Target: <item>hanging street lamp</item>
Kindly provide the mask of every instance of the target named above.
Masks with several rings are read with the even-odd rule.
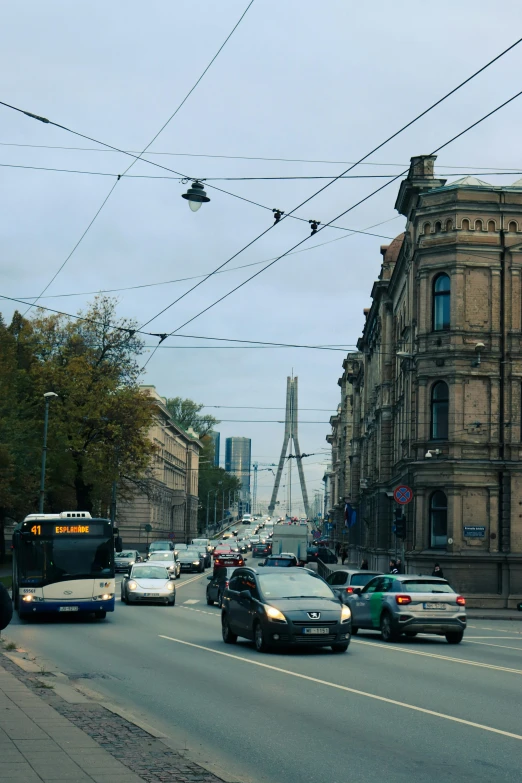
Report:
[[[190,209],[195,212],[200,208],[202,203],[207,203],[211,199],[207,196],[202,184],[199,180],[194,180],[191,187],[181,196],[185,199],[188,200]]]

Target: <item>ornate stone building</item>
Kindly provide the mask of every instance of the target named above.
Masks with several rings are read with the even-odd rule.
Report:
[[[163,398],[156,391],[155,386],[143,386],[142,391],[149,396],[154,406],[154,422],[148,435],[158,449],[151,468],[151,475],[134,490],[132,500],[121,500],[118,504],[117,522],[125,547],[143,549],[148,542],[173,536],[176,542],[188,542],[197,535],[199,455],[201,444],[195,432],[184,430],[172,420]]]
[[[343,366],[341,406],[335,431],[338,483],[345,495],[337,500],[337,518],[346,499],[357,508],[357,522],[348,530],[352,562],[367,556],[372,567],[386,568],[391,554],[403,554],[409,573],[430,572],[437,561],[455,588],[467,595],[469,606],[514,607],[522,598],[522,182],[497,187],[471,177],[449,184],[434,176],[434,156],[413,157],[408,176],[401,184],[395,207],[406,219],[405,232],[381,250],[382,264],[356,354],[349,354]],[[397,542],[392,531],[395,507],[392,491],[403,483],[412,488],[415,499],[405,507],[406,540]]]

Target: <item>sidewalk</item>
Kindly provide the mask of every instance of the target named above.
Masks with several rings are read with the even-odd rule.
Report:
[[[157,732],[150,733],[97,701],[92,701],[70,685],[67,677],[47,674],[31,662],[21,658],[23,670],[14,661],[18,654],[0,652],[0,779],[2,783],[166,783],[223,783],[223,778],[217,777],[202,766],[187,759],[184,753],[172,749],[159,738],[164,736]]]

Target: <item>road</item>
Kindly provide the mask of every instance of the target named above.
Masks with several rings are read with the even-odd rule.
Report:
[[[345,783],[349,780],[359,783],[419,783],[520,781],[522,758],[522,623],[472,620],[463,644],[455,647],[436,637],[421,637],[386,646],[375,633],[358,634],[346,654],[306,650],[290,653],[259,655],[247,641],[230,647],[221,642],[219,609],[205,605],[206,573],[202,575],[184,575],[177,585],[177,606],[126,606],[117,602],[116,612],[103,623],[71,617],[20,624],[16,618],[5,635],[43,661],[50,670],[58,669],[88,686],[229,771],[230,778],[245,783]]]

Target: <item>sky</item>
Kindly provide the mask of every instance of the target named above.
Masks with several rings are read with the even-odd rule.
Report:
[[[363,4],[342,0],[256,0],[208,73],[144,156],[179,173],[166,172],[140,160],[118,184],[88,232],[40,303],[73,314],[86,307],[96,291],[159,283],[145,288],[115,292],[119,315],[146,322],[198,281],[166,282],[209,273],[272,225],[274,208],[289,212],[330,180],[274,180],[218,181],[230,177],[334,177],[357,160],[516,40],[522,24],[522,7],[517,0],[506,0],[498,14],[486,2],[441,0],[435,6],[407,0]],[[289,348],[209,347],[209,341],[172,337],[150,358],[142,379],[162,395],[189,397],[208,406],[239,406],[206,409],[220,418],[221,443],[229,435],[251,437],[253,458],[261,464],[277,462],[282,443],[286,376],[299,376],[300,450],[313,455],[305,461],[309,495],[323,488],[329,418],[338,405],[343,352],[356,344],[380,264],[380,247],[401,232],[405,220],[394,211],[398,181],[339,219],[340,227],[369,231],[377,237],[327,228],[206,313],[181,330],[182,334],[340,347],[339,351]],[[3,7],[0,99],[121,149],[139,151],[146,147],[190,90],[248,5],[248,0],[150,2],[29,0]],[[131,158],[0,106],[0,226],[2,295],[17,298],[36,297],[67,258]],[[412,155],[427,154],[520,90],[522,44],[374,155],[350,173],[366,177],[338,181],[295,213],[324,224],[406,168]],[[496,176],[482,169],[522,171],[518,136],[522,121],[522,97],[444,149],[437,159],[436,175],[476,174],[494,184],[512,184],[521,174]],[[275,258],[311,234],[308,223],[287,218],[229,263],[230,271],[213,277],[150,324],[146,330],[170,333],[262,267],[258,262]],[[180,176],[204,178],[211,201],[194,214],[181,196],[187,189]],[[104,172],[113,176],[92,176],[12,167],[6,165]],[[269,498],[273,477],[268,470],[259,474],[259,499]],[[0,309],[7,320],[18,305],[0,299]],[[255,202],[257,206],[212,189],[213,185]],[[283,478],[280,500],[288,490],[288,477]],[[50,149],[61,146],[98,150]]]

